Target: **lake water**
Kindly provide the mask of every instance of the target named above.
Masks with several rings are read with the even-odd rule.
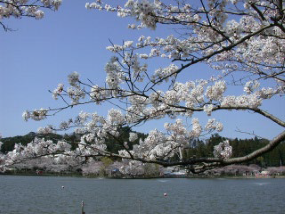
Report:
[[[73,177],[10,176],[0,176],[0,214],[81,214],[81,201],[85,202],[85,209],[86,214],[196,214],[239,214],[243,213],[252,214],[270,213],[279,214],[285,214],[285,179],[184,179],[180,178],[174,179],[104,179]],[[167,192],[167,196],[163,195]]]

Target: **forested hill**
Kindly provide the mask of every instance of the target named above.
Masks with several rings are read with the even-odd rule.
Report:
[[[80,141],[80,136],[75,134],[67,134],[63,135],[55,134],[44,135],[39,135],[33,132],[31,132],[26,135],[22,136],[18,136],[3,138],[1,140],[3,143],[1,150],[4,154],[12,150],[13,150],[15,143],[21,143],[22,145],[26,145],[32,141],[35,137],[42,138],[56,142],[58,140],[64,140],[68,142],[72,145],[72,148],[76,148],[76,144]],[[183,158],[186,159],[194,156],[197,157],[213,156],[213,147],[218,144],[222,141],[228,139],[217,134],[213,134],[209,139],[205,140],[195,139],[190,142],[188,148],[183,150]],[[233,148],[233,157],[243,156],[256,150],[266,145],[268,141],[263,139],[259,139],[255,137],[250,139],[229,139],[230,144]],[[263,167],[272,166],[281,166],[285,165],[285,142],[280,143],[274,150],[250,162],[251,163],[257,164]],[[107,139],[106,142],[108,150],[112,152],[116,152],[123,148],[119,145],[114,143],[110,140]],[[130,129],[122,129],[121,140],[122,142],[127,141],[129,135]],[[143,139],[148,135],[142,133],[138,133],[138,136]],[[173,159],[178,159],[178,155],[177,157],[173,157]],[[137,139],[134,144],[138,143]],[[133,145],[128,145],[131,147]]]

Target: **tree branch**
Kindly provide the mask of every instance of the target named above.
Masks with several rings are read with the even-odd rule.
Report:
[[[283,131],[272,140],[264,147],[253,152],[243,157],[234,158],[230,159],[224,160],[221,162],[223,165],[227,165],[240,163],[247,162],[256,158],[272,150],[278,145],[285,140],[285,131]]]

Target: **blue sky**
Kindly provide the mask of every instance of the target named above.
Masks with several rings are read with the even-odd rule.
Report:
[[[121,44],[125,40],[135,40],[141,35],[161,36],[170,34],[171,26],[165,26],[157,31],[144,30],[136,31],[127,29],[128,19],[117,18],[114,14],[85,9],[85,1],[64,1],[62,6],[58,12],[46,12],[45,19],[37,20],[27,18],[6,20],[3,22],[16,31],[8,32],[0,29],[0,62],[1,66],[0,91],[0,133],[5,137],[26,134],[31,131],[36,131],[39,126],[45,126],[49,124],[57,124],[61,121],[77,115],[81,110],[94,111],[104,115],[110,106],[102,106],[90,105],[69,110],[47,120],[37,122],[33,121],[25,122],[22,118],[23,111],[36,109],[42,107],[46,108],[58,106],[62,103],[53,100],[48,90],[56,88],[58,83],[66,83],[67,75],[75,70],[81,74],[82,79],[89,79],[98,84],[102,84],[105,79],[104,66],[112,54],[106,50],[106,46],[110,45],[109,38],[115,43]],[[232,111],[212,113],[214,117],[223,122],[225,128],[221,135],[231,137],[249,138],[253,136],[241,134],[234,130],[238,129],[249,132],[254,132],[258,135],[271,139],[283,129],[266,119],[252,113]],[[281,98],[276,98],[271,102],[265,103],[263,109],[267,110],[284,120],[285,101]],[[203,66],[195,66],[183,74],[181,80],[202,78],[208,67]],[[138,127],[139,131],[146,132],[154,128],[163,128],[163,121],[155,121],[145,126]],[[208,117],[200,113],[193,116],[198,117],[204,125]],[[232,93],[238,93],[238,89],[234,89]]]

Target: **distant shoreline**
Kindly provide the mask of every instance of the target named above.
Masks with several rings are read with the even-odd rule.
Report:
[[[119,177],[100,176],[90,175],[86,176],[79,173],[60,173],[62,174],[54,173],[47,173],[39,174],[41,175],[31,172],[10,172],[6,173],[0,173],[0,176],[31,176],[36,177],[34,176],[41,177],[75,177],[90,178],[94,178],[115,179],[173,179],[177,178],[198,179],[247,179],[262,179],[275,178],[280,179],[280,178],[284,179],[285,175],[280,175],[263,177],[251,176],[211,176],[201,175],[177,176],[167,176],[147,177],[140,176],[134,177],[129,176]]]

